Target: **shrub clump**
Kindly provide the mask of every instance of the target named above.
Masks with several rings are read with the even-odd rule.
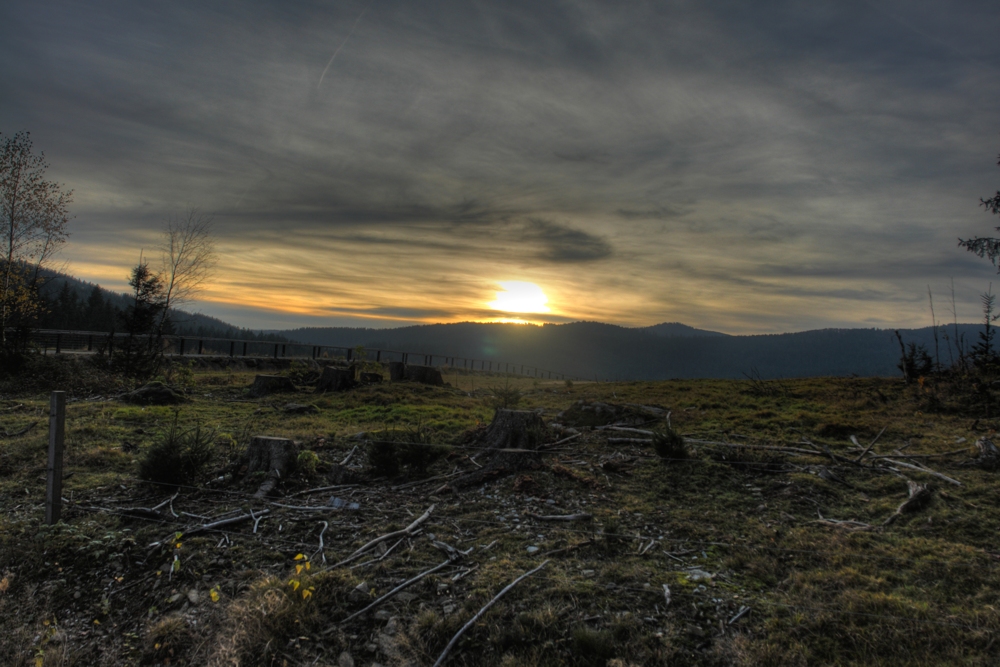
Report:
[[[672,460],[682,460],[688,458],[688,452],[686,443],[683,437],[670,426],[666,426],[664,429],[654,432],[653,437],[653,447],[655,452],[660,459],[665,462]]]
[[[202,428],[200,424],[186,430],[179,426],[179,411],[175,416],[169,430],[155,443],[146,452],[139,464],[139,475],[141,479],[152,483],[175,487],[197,478],[214,455],[214,431]]]

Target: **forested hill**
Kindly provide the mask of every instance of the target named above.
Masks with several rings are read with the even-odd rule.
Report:
[[[39,293],[45,301],[45,308],[38,324],[39,328],[50,329],[96,331],[109,331],[121,328],[119,314],[130,306],[130,296],[111,291],[62,273],[49,271],[44,273],[45,282]],[[171,308],[170,317],[173,333],[210,338],[229,338],[271,340],[278,342],[288,340],[280,335],[239,328],[213,317]]]
[[[305,328],[279,332],[289,338],[311,344],[366,347],[475,358],[535,366],[579,377],[618,380],[689,378],[740,378],[756,372],[763,378],[855,375],[868,376],[897,376],[900,348],[892,329],[829,329],[783,334],[743,336],[725,335],[682,326],[633,328],[590,322],[567,324],[529,325],[469,323],[428,325],[389,329],[333,328]],[[940,361],[947,366],[955,355],[956,328],[951,325],[938,328]],[[935,356],[934,331],[930,328],[900,331],[904,341],[926,346],[931,355]],[[957,335],[964,338],[967,348],[977,340],[981,325],[958,325]]]

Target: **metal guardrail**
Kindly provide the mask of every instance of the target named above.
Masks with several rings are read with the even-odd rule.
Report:
[[[333,360],[387,362],[394,361],[475,371],[503,373],[522,376],[561,380],[577,378],[561,373],[528,365],[500,361],[382,349],[364,348],[364,358],[357,357],[357,348],[288,342],[172,335],[161,336],[165,356],[177,357],[219,356],[237,358],[253,358]],[[128,333],[61,330],[36,330],[31,333],[31,341],[45,353],[72,353],[93,354],[120,347],[129,337]],[[132,338],[147,339],[147,335]]]

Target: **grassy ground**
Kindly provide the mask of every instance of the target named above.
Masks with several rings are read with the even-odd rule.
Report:
[[[188,401],[177,408],[127,406],[84,382],[74,389],[68,407],[64,522],[43,527],[47,395],[18,392],[0,396],[0,435],[29,431],[0,441],[0,653],[9,665],[366,665],[431,665],[461,626],[509,582],[548,559],[546,567],[518,585],[466,632],[447,658],[448,665],[860,665],[997,664],[1000,654],[998,473],[959,464],[974,455],[973,442],[996,426],[993,420],[973,419],[932,385],[906,387],[896,379],[817,379],[778,382],[690,381],[573,384],[446,372],[447,388],[402,383],[367,386],[338,394],[297,393],[249,399],[250,372],[203,369],[171,378],[188,387]],[[672,426],[692,440],[822,449],[852,460],[877,436],[872,453],[926,465],[962,483],[954,485],[919,471],[900,468],[902,474],[935,490],[929,505],[883,526],[909,493],[904,476],[816,456],[689,443],[687,459],[660,461],[648,444],[608,440],[639,435],[580,427],[580,435],[544,455],[538,466],[456,494],[436,491],[444,480],[408,483],[475,468],[471,431],[489,422],[499,395],[558,424],[545,436],[552,443],[594,417],[593,404],[655,406],[669,411]],[[290,437],[318,456],[282,484],[279,505],[321,507],[336,495],[360,509],[297,510],[250,498],[256,484],[210,484],[211,475],[237,456],[250,433]],[[204,475],[189,481],[157,520],[125,516],[125,508],[153,507],[172,496],[137,479],[138,463],[175,420],[214,429],[215,457]],[[450,446],[424,471],[413,465],[389,479],[370,466],[362,446],[345,471],[338,466],[364,432]],[[330,566],[373,538],[408,525],[433,504],[435,508],[420,534],[342,567]],[[363,616],[342,621],[393,587],[447,559],[434,540],[471,553]],[[266,518],[186,537],[191,528],[229,513],[268,510]],[[551,522],[537,515],[593,514],[591,522]],[[314,414],[290,415],[281,408],[290,402],[316,405]],[[334,483],[350,485],[323,493],[290,495]],[[941,458],[900,458],[958,452]],[[284,370],[302,381],[303,368]]]

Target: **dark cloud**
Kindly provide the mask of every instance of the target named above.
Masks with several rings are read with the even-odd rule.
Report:
[[[553,222],[541,219],[530,219],[523,227],[523,239],[530,246],[539,246],[536,254],[540,259],[562,263],[572,263],[589,262],[606,259],[612,256],[613,248],[604,238],[586,232]]]

